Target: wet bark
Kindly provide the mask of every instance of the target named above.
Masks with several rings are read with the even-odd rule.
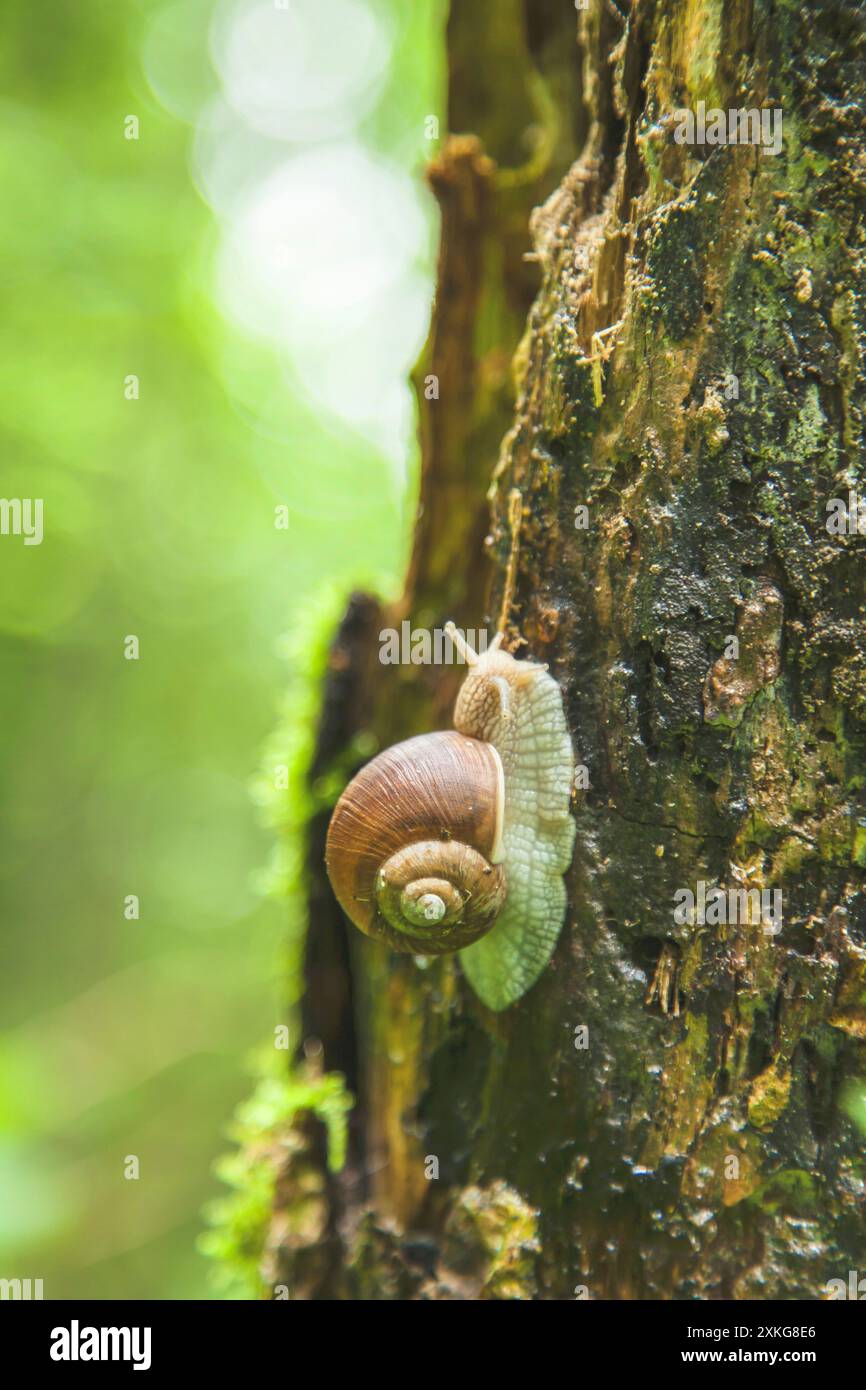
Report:
[[[578,831],[568,917],[551,967],[519,1005],[493,1016],[474,998],[453,958],[420,967],[366,940],[340,918],[322,874],[325,813],[309,826],[311,904],[304,1025],[357,1095],[347,1169],[332,1177],[308,1150],[326,1212],[317,1258],[278,1237],[296,1189],[280,1184],[268,1268],[306,1298],[822,1298],[827,1280],[865,1266],[866,1164],[856,1118],[866,1065],[866,742],[866,537],[827,532],[827,500],[863,492],[866,29],[856,4],[636,0],[629,14],[596,0],[583,13],[545,0],[454,0],[449,28],[451,130],[429,172],[443,215],[437,294],[429,345],[417,372],[423,461],[417,532],[404,598],[392,611],[359,596],[338,636],[313,777],[343,762],[359,732],[376,748],[449,723],[459,669],[379,664],[379,630],[397,625],[495,627],[510,562],[517,582],[506,612],[510,648],[548,662],[561,684],[584,782],[574,798]],[[782,109],[783,149],[677,144],[675,110],[709,107]],[[782,892],[782,922],[675,920],[674,906],[697,887]]]

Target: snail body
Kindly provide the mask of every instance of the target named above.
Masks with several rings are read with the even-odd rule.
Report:
[[[464,972],[481,1000],[494,1011],[509,1007],[533,985],[551,957],[565,915],[566,893],[563,876],[571,861],[576,827],[569,811],[575,763],[559,687],[543,665],[518,661],[500,648],[500,635],[483,654],[475,655],[450,623],[446,629],[470,666],[454,707],[455,730],[421,735],[384,751],[363,768],[337,801],[328,832],[326,863],[334,892],[350,919],[363,931],[401,950],[423,955],[459,951]]]

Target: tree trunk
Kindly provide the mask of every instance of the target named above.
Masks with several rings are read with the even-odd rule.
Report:
[[[346,1169],[328,1175],[312,1126],[303,1163],[321,1204],[313,1235],[285,1237],[299,1186],[284,1169],[268,1245],[267,1275],[301,1298],[822,1298],[827,1280],[864,1267],[864,1157],[859,1131],[866,1032],[865,539],[827,530],[827,502],[863,488],[866,29],[855,3],[726,0],[634,0],[630,14],[597,0],[582,12],[553,0],[454,0],[449,26],[449,136],[429,172],[443,214],[438,286],[430,343],[417,373],[422,443],[421,495],[413,556],[402,603],[389,612],[359,595],[338,636],[312,777],[346,765],[353,738],[363,730],[377,748],[449,723],[460,668],[380,665],[378,632],[386,627],[496,626],[503,604],[509,648],[547,662],[561,684],[580,769],[568,917],[550,967],[521,1003],[495,1016],[475,999],[453,957],[422,967],[369,941],[343,921],[323,876],[324,813],[309,824],[310,923],[303,1027],[357,1094]],[[782,148],[677,143],[677,109],[781,109]],[[766,890],[764,918],[727,893],[721,921],[714,890]]]

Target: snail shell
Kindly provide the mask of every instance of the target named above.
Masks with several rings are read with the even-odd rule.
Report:
[[[326,864],[336,897],[352,921],[367,934],[385,939],[394,948],[419,954],[451,953],[473,942],[492,926],[505,899],[505,874],[501,867],[504,802],[503,768],[495,747],[459,733],[448,731],[419,736],[389,748],[364,766],[337,802],[327,835]]]
[[[349,917],[362,930],[402,950],[426,955],[457,951],[467,977],[482,1001],[495,1011],[508,1007],[534,984],[553,953],[566,910],[565,874],[573,853],[575,825],[570,813],[574,758],[559,687],[543,665],[518,661],[500,648],[501,635],[478,657],[450,623],[446,629],[470,665],[456,702],[453,731],[422,735],[388,749],[363,768],[337,802],[327,835],[326,864],[335,894]]]

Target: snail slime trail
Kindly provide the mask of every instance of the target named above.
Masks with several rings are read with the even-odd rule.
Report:
[[[574,758],[559,685],[541,664],[518,661],[501,647],[501,632],[483,654],[476,654],[451,622],[445,629],[469,667],[454,708],[454,730],[420,735],[386,749],[361,770],[337,800],[327,835],[326,866],[334,893],[350,920],[367,934],[401,951],[424,955],[459,952],[463,970],[479,998],[492,1010],[503,1010],[521,998],[544,970],[556,945],[566,911],[565,873],[571,862],[576,827],[570,813]]]

